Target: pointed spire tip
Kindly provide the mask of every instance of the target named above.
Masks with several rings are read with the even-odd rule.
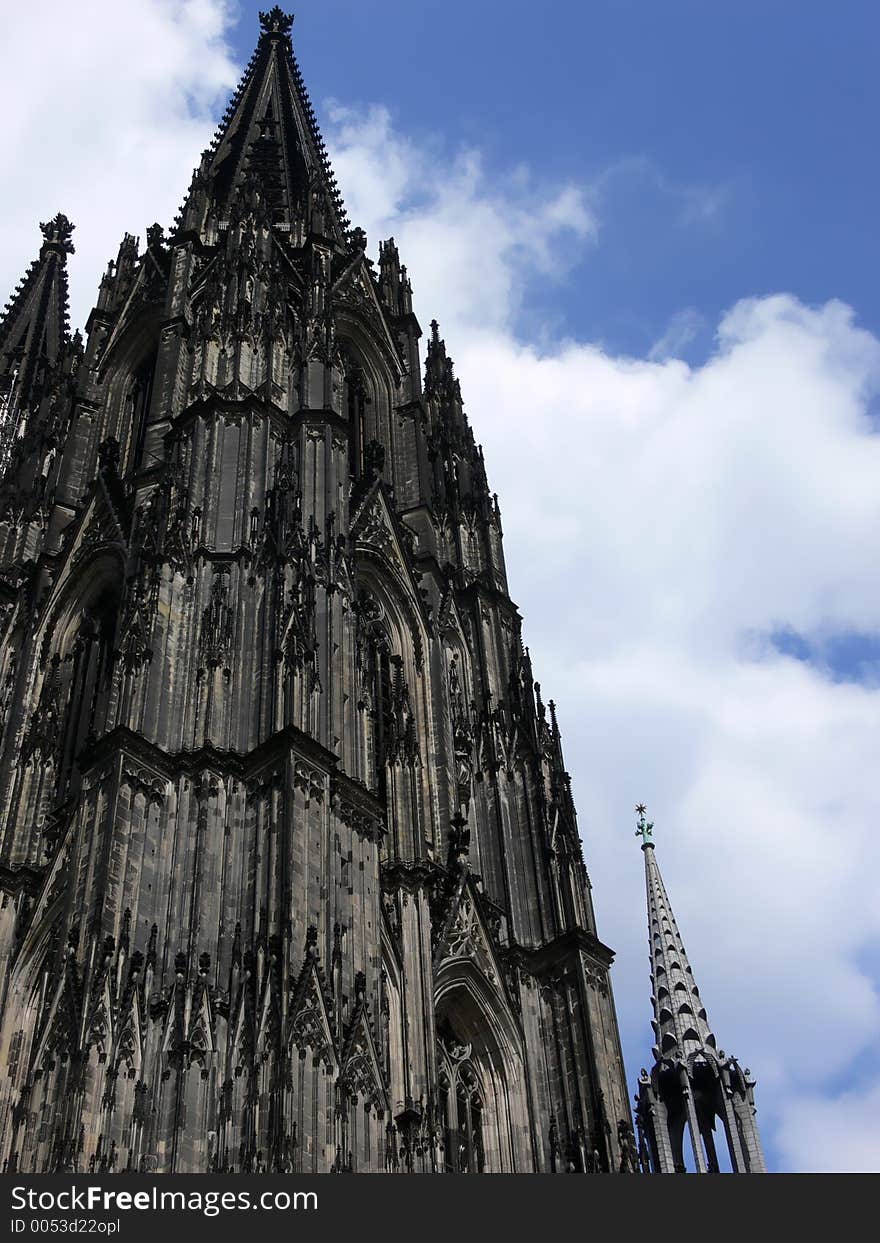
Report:
[[[60,249],[63,253],[70,254],[74,253],[74,247],[71,238],[75,226],[64,214],[59,212],[54,218],[47,222],[40,222],[40,228],[46,243]]]
[[[649,847],[653,847],[654,843],[651,839],[654,826],[653,822],[648,822],[646,818],[646,804],[640,803],[636,806],[635,811],[638,817],[638,826],[635,832],[635,836],[642,838],[642,849]]]
[[[267,34],[289,35],[294,21],[294,15],[286,13],[276,4],[271,10],[259,12],[259,20],[262,33]]]

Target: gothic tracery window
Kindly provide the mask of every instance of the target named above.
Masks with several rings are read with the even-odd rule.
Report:
[[[370,676],[373,704],[373,773],[375,789],[384,800],[387,796],[387,765],[394,726],[394,689],[400,658],[393,654],[387,636],[382,635],[370,646]]]
[[[16,387],[19,367],[15,366],[0,392],[0,475],[4,474],[12,459],[15,441],[22,433],[27,424],[18,417],[18,406],[16,394]]]
[[[363,475],[365,466],[364,455],[366,443],[366,414],[367,392],[363,368],[354,361],[350,361],[346,370],[346,387],[347,413],[349,424],[349,470],[352,477],[358,479]]]
[[[70,666],[69,675],[68,711],[61,754],[62,762],[62,782],[67,785],[76,769],[78,757],[96,731],[102,700],[110,674],[115,623],[115,601],[104,595],[82,611],[75,641],[66,659]]]
[[[48,656],[37,699],[23,742],[23,754],[27,759],[36,752],[52,762],[56,775],[56,799],[62,801],[76,782],[79,759],[84,749],[100,730],[106,708],[112,669],[118,595],[112,587],[105,587],[75,612],[54,654]]]
[[[445,1172],[454,1173],[486,1173],[486,1157],[483,1132],[484,1098],[480,1076],[472,1057],[472,1046],[459,1041],[447,1023],[440,1026],[438,1053],[441,1071],[438,1079],[441,1097],[440,1104]]]
[[[129,435],[130,452],[128,464],[130,470],[138,469],[143,465],[142,458],[149,412],[152,396],[156,359],[155,352],[136,371],[126,392],[123,412],[124,422],[120,438],[124,443],[124,436]]]
[[[359,707],[366,712],[368,722],[367,769],[370,785],[383,799],[387,797],[387,765],[404,752],[411,741],[414,721],[405,677],[403,657],[395,651],[385,610],[372,593],[365,591],[360,594],[357,607],[359,633],[358,642],[358,657],[361,673],[361,689]]]

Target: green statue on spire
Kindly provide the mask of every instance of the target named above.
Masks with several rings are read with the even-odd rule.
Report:
[[[638,817],[638,826],[635,832],[635,836],[641,836],[643,848],[648,845],[654,845],[651,840],[654,826],[653,823],[646,820],[646,806],[640,803],[636,806],[635,810]]]

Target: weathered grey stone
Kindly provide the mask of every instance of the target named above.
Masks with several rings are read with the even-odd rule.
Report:
[[[204,154],[172,232],[150,229],[144,251],[127,235],[103,279],[84,343],[67,333],[65,267],[71,229],[62,216],[44,227],[45,244],[0,327],[0,392],[2,396],[0,753],[0,1162],[22,1170],[619,1170],[621,1128],[630,1118],[608,970],[613,955],[598,939],[555,713],[541,702],[505,577],[500,517],[443,340],[433,324],[423,381],[410,283],[391,239],[374,268],[345,216],[290,46],[290,19],[273,9],[213,146]]]

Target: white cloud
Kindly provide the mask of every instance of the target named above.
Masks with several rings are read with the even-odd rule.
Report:
[[[880,1109],[880,1082],[832,1097],[810,1096],[794,1103],[781,1128],[783,1144],[792,1157],[794,1167],[804,1172],[875,1173],[880,1169],[880,1143],[877,1120]],[[817,1163],[817,1154],[820,1150],[826,1155]]]
[[[424,159],[376,108],[362,120],[337,112],[340,179],[355,217],[398,239],[424,318],[442,308],[441,322],[502,508],[510,576],[546,695],[557,691],[603,936],[619,951],[615,985],[631,1076],[650,1055],[649,1000],[642,866],[633,837],[633,803],[646,798],[657,821],[658,852],[720,1043],[747,1060],[757,1074],[760,1121],[776,1161],[790,1169],[877,1166],[877,1116],[829,1094],[876,1038],[879,1021],[880,884],[870,861],[880,806],[875,780],[880,698],[877,689],[841,681],[775,650],[769,635],[786,626],[816,641],[840,632],[880,633],[880,583],[873,571],[880,528],[880,445],[867,412],[880,383],[880,342],[857,326],[852,310],[838,302],[810,308],[789,294],[741,301],[720,320],[713,355],[699,368],[668,356],[696,329],[692,312],[678,318],[648,359],[612,357],[594,344],[537,333],[526,342],[513,331],[534,283],[577,259],[598,228],[587,207],[596,196],[569,186],[526,199],[527,172],[505,182],[487,176],[476,153]],[[850,1142],[834,1152],[834,1136],[851,1116]],[[390,150],[393,176],[377,178],[381,152]],[[552,209],[562,201],[577,205],[574,218]]]
[[[689,307],[676,312],[670,319],[663,333],[649,350],[647,357],[651,362],[661,362],[678,355],[686,346],[690,344],[705,326],[704,318],[696,308]]]
[[[388,109],[376,105],[361,111],[336,104],[331,107],[333,162],[351,217],[365,229],[373,242],[393,234],[410,269],[420,304],[430,303],[430,317],[438,317],[444,335],[465,339],[478,330],[507,328],[521,307],[527,275],[558,279],[565,274],[564,253],[556,246],[560,239],[581,243],[595,238],[596,222],[587,192],[573,186],[559,185],[548,194],[522,167],[503,177],[487,174],[480,152],[470,149],[448,155],[436,140],[417,143],[396,132]]]
[[[235,14],[226,0],[89,0],[74,6],[67,0],[45,0],[37,6],[13,5],[4,13],[0,57],[0,103],[5,121],[0,130],[0,161],[13,192],[3,196],[4,243],[0,265],[0,306],[40,247],[38,223],[62,211],[75,223],[76,256],[70,267],[72,326],[82,326],[96,297],[99,277],[126,231],[142,236],[153,220],[170,225],[188,186],[191,172],[212,135],[223,99],[239,76],[223,38]]]

